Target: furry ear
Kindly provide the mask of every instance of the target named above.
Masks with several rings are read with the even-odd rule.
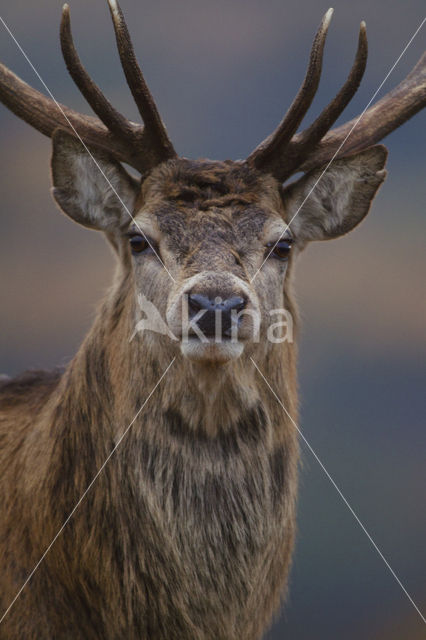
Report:
[[[283,190],[283,197],[287,220],[294,231],[296,237],[304,243],[313,240],[323,240],[338,237],[350,231],[367,215],[372,201],[378,189],[386,177],[385,165],[387,156],[387,149],[382,145],[377,145],[359,153],[334,161],[321,177],[323,169],[313,170]]]
[[[52,135],[53,149],[51,164],[53,185],[52,194],[60,209],[75,221],[89,228],[106,231],[112,231],[129,221],[139,189],[139,182],[129,175],[121,165],[104,152],[91,150],[92,158],[78,139],[66,131],[59,129]]]

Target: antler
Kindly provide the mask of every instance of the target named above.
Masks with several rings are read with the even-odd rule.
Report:
[[[329,130],[352,98],[361,82],[367,59],[367,43],[365,23],[361,23],[356,57],[348,78],[339,92],[313,123],[301,133],[296,132],[316,93],[320,79],[324,46],[333,10],[329,9],[322,20],[313,42],[308,69],[303,83],[286,115],[276,130],[251,153],[247,162],[283,181],[298,170],[306,171],[324,164],[335,156],[340,157],[363,149],[379,141],[414,115],[426,105],[426,53],[409,74],[398,86],[359,117],[330,131]],[[129,34],[122,12],[116,0],[108,0],[121,62],[129,86],[145,125],[135,124],[115,110],[85,70],[78,56],[72,38],[68,5],[64,5],[60,31],[62,51],[69,73],[98,118],[81,114],[48,98],[22,81],[4,65],[0,64],[0,100],[17,115],[46,135],[51,137],[55,128],[67,126],[66,119],[73,126],[87,145],[103,149],[120,161],[126,162],[145,175],[159,163],[177,156],[136,60]]]
[[[347,79],[339,92],[311,125],[301,133],[294,135],[312,101],[319,83],[322,63],[322,54],[328,27],[333,10],[329,9],[321,23],[313,43],[308,69],[302,86],[283,120],[274,132],[253,151],[247,159],[247,163],[254,164],[259,170],[271,174],[282,182],[298,170],[306,171],[325,164],[335,156],[341,157],[366,148],[378,142],[414,115],[426,105],[426,54],[424,54],[412,71],[398,86],[360,116],[330,131],[329,130],[352,98],[359,86],[365,70],[367,58],[367,41],[365,23],[361,22],[357,51],[354,63]]]
[[[116,111],[93,81],[83,66],[76,51],[72,38],[68,5],[63,6],[60,34],[62,52],[69,73],[98,118],[83,115],[63,105],[59,105],[22,81],[4,65],[0,64],[0,100],[18,116],[50,138],[57,127],[66,128],[68,120],[87,145],[102,148],[119,161],[126,162],[143,174],[148,172],[159,163],[177,156],[174,150],[137,62],[123,15],[116,0],[108,0],[110,10],[116,35],[117,44],[123,69],[130,89],[146,126],[135,124]]]

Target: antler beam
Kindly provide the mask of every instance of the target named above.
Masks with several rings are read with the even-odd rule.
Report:
[[[89,143],[107,149],[113,146],[111,134],[97,118],[81,114],[59,103],[60,109],[54,101],[28,85],[0,62],[0,99],[3,104],[19,117],[48,137],[52,136],[54,130],[59,127],[65,127],[66,125],[61,109],[79,132],[83,139]]]

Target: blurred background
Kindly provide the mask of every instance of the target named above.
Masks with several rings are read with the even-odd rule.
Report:
[[[298,293],[303,321],[300,362],[301,424],[303,432],[420,609],[426,610],[425,553],[426,528],[425,489],[426,274],[425,235],[426,115],[421,113],[386,140],[389,150],[388,177],[366,221],[346,238],[310,246],[298,267]],[[140,61],[178,153],[188,157],[243,158],[276,126],[295,94],[302,79],[314,31],[328,6],[313,0],[121,0]],[[69,361],[91,323],[98,302],[109,285],[114,261],[101,236],[77,226],[56,210],[49,194],[50,142],[0,106],[0,219],[0,372],[14,374],[28,367],[49,367]],[[302,446],[303,464],[299,505],[299,531],[287,605],[268,635],[268,639],[416,640],[423,637],[425,625],[307,448]],[[369,64],[361,88],[339,123],[361,112],[424,17],[424,1],[336,0],[321,85],[306,123],[313,119],[343,83],[355,53],[359,21],[366,19],[370,45]],[[61,0],[3,0],[1,14],[57,100],[86,113],[86,104],[68,77],[59,51],[58,34]],[[106,3],[101,0],[71,0],[74,36],[83,62],[116,107],[134,120],[138,118],[119,66]],[[0,23],[0,60],[38,89],[44,89]],[[411,70],[425,48],[426,25],[414,40],[379,95],[391,89]]]

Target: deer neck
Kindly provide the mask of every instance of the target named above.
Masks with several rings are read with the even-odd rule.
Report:
[[[286,343],[273,345],[261,343],[248,348],[239,359],[223,365],[203,365],[191,362],[181,355],[179,345],[166,336],[159,336],[150,332],[134,334],[136,301],[133,286],[125,279],[117,282],[110,297],[103,304],[93,326],[65,375],[60,409],[74,421],[80,419],[85,423],[83,429],[90,432],[91,437],[99,437],[104,442],[115,442],[134,420],[131,432],[140,434],[145,416],[158,425],[155,429],[160,429],[169,415],[177,416],[193,434],[201,433],[213,438],[260,409],[276,426],[275,433],[278,443],[282,438],[281,426],[286,416],[273,394],[256,369],[255,362],[292,417],[296,419],[297,405],[296,374],[296,345]]]

